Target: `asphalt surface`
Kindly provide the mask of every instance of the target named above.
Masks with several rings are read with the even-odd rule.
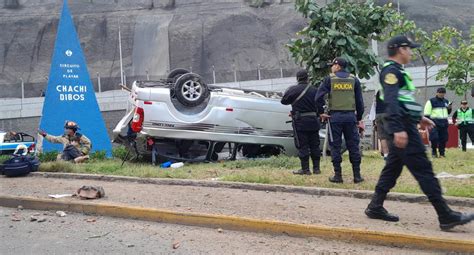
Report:
[[[103,187],[106,194],[105,198],[90,201],[90,203],[99,203],[103,202],[142,207],[164,209],[180,212],[190,212],[216,214],[292,222],[306,224],[316,224],[337,227],[347,227],[368,230],[372,230],[462,240],[474,240],[474,224],[459,226],[448,232],[440,231],[436,214],[430,204],[407,203],[394,201],[386,201],[385,206],[389,211],[400,216],[401,222],[387,222],[368,219],[363,212],[370,200],[346,197],[326,196],[319,196],[279,192],[272,192],[203,187],[146,184],[126,182],[114,182],[33,177],[13,178],[0,177],[0,195],[25,196],[47,198],[49,194],[58,194],[73,193],[80,187],[84,185],[99,185]],[[473,212],[474,208],[467,208],[453,207],[453,209]],[[77,199],[75,198],[60,198],[65,201]]]
[[[377,246],[352,242],[331,241],[315,238],[298,238],[286,236],[234,231],[167,224],[70,213],[63,217],[59,217],[54,211],[44,211],[22,210],[0,207],[0,254],[146,254],[316,254],[405,254],[409,253],[424,254],[432,254],[432,252],[396,247]],[[31,222],[32,217],[37,219]]]

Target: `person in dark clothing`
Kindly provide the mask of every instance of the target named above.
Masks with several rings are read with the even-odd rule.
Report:
[[[433,157],[438,157],[438,148],[440,157],[445,157],[445,150],[446,144],[448,140],[448,117],[451,112],[452,108],[452,103],[445,99],[446,88],[438,88],[436,96],[427,101],[425,105],[424,111],[424,115],[429,118],[434,122],[436,126],[431,130],[429,134],[429,138],[431,143]]]
[[[451,210],[442,196],[440,184],[434,174],[431,162],[428,159],[417,126],[418,122],[422,129],[430,129],[436,124],[428,118],[424,117],[422,113],[423,107],[415,102],[416,89],[409,74],[404,69],[402,65],[410,62],[413,54],[411,48],[415,48],[421,45],[410,42],[406,36],[396,36],[388,41],[388,50],[389,60],[385,63],[380,74],[381,91],[383,92],[382,98],[386,106],[385,118],[386,124],[386,130],[390,137],[389,142],[389,152],[386,163],[382,171],[375,189],[375,193],[365,212],[369,218],[395,222],[399,221],[399,217],[388,212],[383,206],[387,194],[394,186],[405,165],[415,178],[437,212],[441,230],[450,229],[458,225],[466,224],[474,219],[474,214],[464,214]]]
[[[291,115],[294,132],[295,144],[298,150],[298,155],[301,162],[301,169],[292,173],[299,174],[311,175],[309,167],[309,157],[311,156],[314,174],[320,174],[320,142],[319,133],[320,125],[316,106],[313,101],[317,91],[315,87],[309,84],[308,79],[308,74],[306,70],[299,70],[296,76],[298,84],[290,87],[286,90],[281,100],[282,104],[287,105],[291,104],[292,108]]]
[[[467,138],[468,134],[470,138],[474,144],[474,113],[473,109],[469,108],[466,100],[461,101],[461,106],[458,110],[454,112],[452,119],[456,126],[458,127],[461,141],[462,151],[466,152]]]
[[[343,183],[341,165],[342,159],[341,152],[342,136],[343,134],[349,153],[349,157],[352,167],[355,184],[364,181],[360,173],[361,155],[359,147],[360,138],[359,135],[359,128],[363,127],[362,118],[364,111],[364,106],[360,81],[344,69],[347,67],[347,61],[342,58],[335,58],[331,64],[331,74],[325,78],[319,88],[315,99],[318,109],[322,109],[325,103],[324,96],[328,93],[329,103],[329,114],[325,114],[322,110],[319,112],[322,119],[328,119],[328,124],[330,128],[330,143],[331,154],[335,175],[328,180],[332,182],[339,183]]]

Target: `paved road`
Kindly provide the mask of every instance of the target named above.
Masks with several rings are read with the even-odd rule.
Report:
[[[145,184],[126,182],[114,182],[34,177],[8,178],[0,177],[0,194],[5,195],[28,196],[43,198],[47,198],[49,194],[57,194],[72,193],[83,185],[99,185],[104,187],[106,194],[105,198],[93,201],[99,203],[103,202],[172,210],[180,212],[192,212],[218,214],[284,221],[307,224],[318,224],[332,226],[357,228],[367,230],[375,230],[463,240],[473,240],[474,232],[474,223],[457,227],[450,232],[444,232],[440,231],[435,211],[430,204],[423,204],[386,201],[386,208],[392,212],[400,215],[402,221],[394,223],[368,219],[363,212],[369,202],[367,199],[359,199],[346,197],[322,196],[276,192],[203,187]],[[455,207],[454,209],[473,212],[474,208],[463,208]],[[73,198],[62,198],[66,201]]]
[[[426,251],[343,242],[329,241],[316,238],[300,238],[243,232],[194,227],[105,217],[90,216],[79,214],[68,214],[64,217],[57,216],[55,212],[49,212],[26,210],[20,210],[0,207],[0,254],[92,254],[258,254],[336,254],[340,253],[363,254],[405,254],[409,253],[424,254],[431,254]],[[43,222],[30,221],[31,216],[47,220]],[[11,221],[17,218],[21,221]]]

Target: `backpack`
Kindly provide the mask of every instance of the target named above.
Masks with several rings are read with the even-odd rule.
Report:
[[[0,173],[8,177],[14,177],[23,176],[28,174],[32,172],[38,171],[40,163],[39,159],[37,157],[25,155],[13,155],[12,157],[3,163],[0,167]]]

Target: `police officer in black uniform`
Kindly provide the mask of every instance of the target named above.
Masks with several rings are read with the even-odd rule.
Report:
[[[380,75],[380,83],[382,84],[383,98],[386,106],[385,125],[386,130],[389,135],[389,152],[387,160],[375,189],[372,199],[364,213],[370,218],[391,221],[398,221],[399,217],[390,213],[382,206],[387,194],[395,185],[397,180],[401,173],[403,166],[407,167],[418,182],[422,190],[427,196],[437,213],[441,229],[446,230],[458,225],[465,224],[474,219],[474,214],[464,214],[451,210],[443,198],[440,185],[433,172],[432,166],[426,155],[424,146],[417,128],[418,123],[424,128],[432,128],[435,124],[429,119],[423,116],[423,107],[415,102],[415,87],[410,76],[404,69],[402,65],[410,62],[412,55],[412,49],[421,46],[410,41],[404,36],[397,36],[389,40],[388,45],[389,60],[385,63]]]
[[[343,183],[341,166],[342,158],[341,153],[342,135],[344,135],[346,146],[349,151],[349,158],[352,165],[354,179],[354,183],[359,183],[364,181],[360,173],[361,156],[359,146],[360,139],[358,126],[362,125],[361,121],[364,111],[364,106],[360,81],[344,69],[347,67],[347,61],[343,58],[338,57],[334,59],[331,64],[331,74],[324,79],[318,90],[315,100],[319,109],[323,109],[325,95],[329,93],[329,115],[320,112],[323,119],[329,118],[328,124],[330,128],[330,142],[331,154],[335,175],[328,180],[335,183]]]
[[[317,90],[314,86],[310,85],[308,81],[308,74],[306,70],[299,70],[296,76],[298,84],[290,87],[286,90],[281,101],[282,104],[287,105],[291,104],[292,108],[291,115],[295,138],[295,144],[298,150],[298,155],[301,162],[301,169],[292,173],[306,176],[311,174],[309,167],[309,157],[311,156],[314,174],[320,174],[320,157],[321,153],[319,148],[320,144],[319,132],[320,126],[318,114],[317,115],[318,110],[314,104],[314,100]]]

